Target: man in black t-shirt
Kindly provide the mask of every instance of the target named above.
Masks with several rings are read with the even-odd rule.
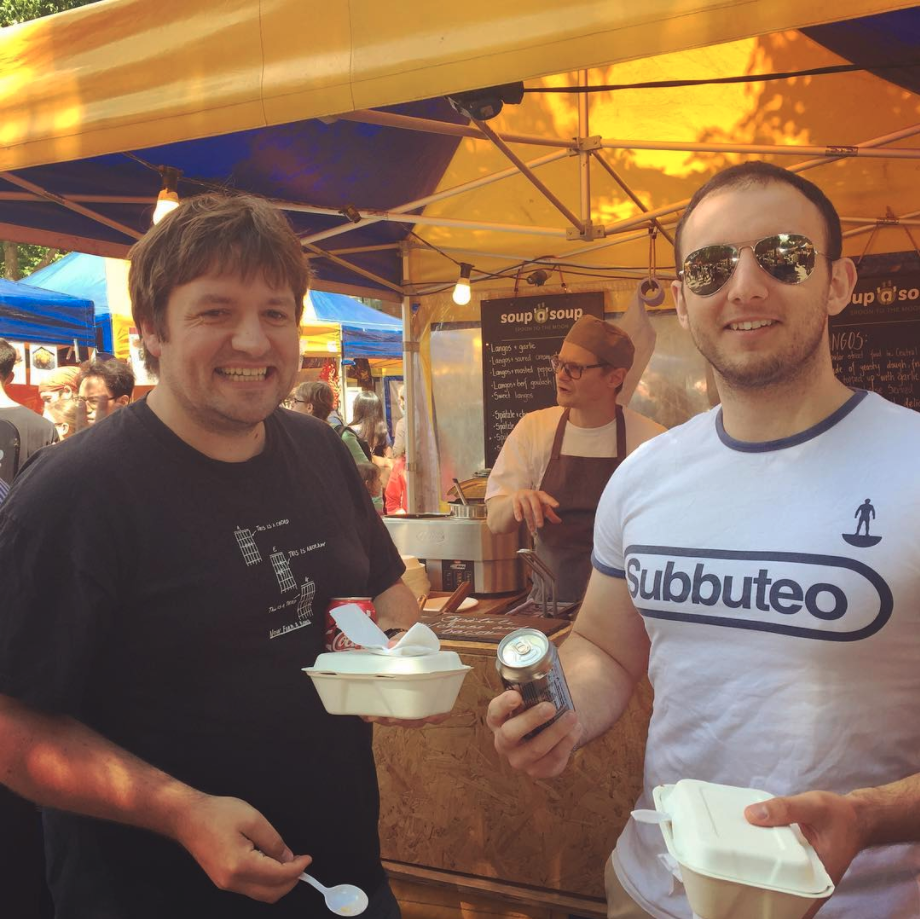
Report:
[[[54,424],[26,407],[12,400],[6,392],[6,387],[12,381],[17,352],[5,339],[0,339],[0,421],[7,421],[13,425],[18,435],[18,459],[16,464],[20,469],[30,455],[42,447],[59,440]],[[0,450],[11,449],[0,437]],[[7,463],[0,468],[7,469]]]
[[[325,916],[320,895],[296,879],[307,866],[324,884],[355,883],[372,899],[365,919],[397,919],[400,913],[381,866],[377,830],[379,804],[369,725],[357,718],[329,716],[302,671],[324,648],[324,613],[334,596],[372,596],[384,630],[406,629],[417,619],[417,604],[401,580],[404,567],[339,437],[323,422],[278,409],[299,367],[298,329],[307,279],[301,248],[280,212],[258,199],[207,195],[187,200],[134,247],[129,281],[136,324],[143,336],[148,367],[161,380],[149,396],[32,461],[0,513],[0,776],[13,790],[44,805],[49,874],[58,919],[176,919]],[[48,558],[56,560],[53,580],[36,576]]]

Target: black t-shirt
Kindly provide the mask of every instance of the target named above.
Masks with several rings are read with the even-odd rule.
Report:
[[[264,813],[294,853],[314,856],[312,872],[326,884],[355,883],[371,893],[383,880],[377,833],[379,803],[369,726],[359,719],[326,715],[308,677],[301,672],[323,650],[325,611],[332,596],[375,596],[397,582],[404,568],[344,445],[329,426],[307,416],[279,410],[266,421],[266,450],[248,462],[233,464],[210,460],[180,440],[140,401],[31,462],[0,511],[0,691],[43,709],[72,715],[142,758],[204,792],[240,797]],[[56,811],[45,815],[50,878],[59,919],[212,916],[229,917],[322,915],[321,899],[303,883],[272,908],[216,889],[185,851],[170,840],[136,829]]]

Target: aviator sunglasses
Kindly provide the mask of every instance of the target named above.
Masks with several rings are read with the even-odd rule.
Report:
[[[750,248],[760,268],[776,280],[786,284],[799,284],[806,280],[813,272],[819,252],[808,237],[796,234],[780,233],[740,245],[720,244],[703,247],[688,254],[678,275],[695,295],[706,297],[715,294],[728,282],[740,261],[741,253],[745,248]]]

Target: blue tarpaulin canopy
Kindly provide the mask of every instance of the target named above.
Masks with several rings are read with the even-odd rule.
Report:
[[[104,258],[97,256],[72,252],[63,258],[33,273],[19,282],[25,285],[63,293],[93,301],[95,311],[95,322],[102,332],[102,351],[113,352],[112,332]]]
[[[94,306],[92,301],[0,279],[0,336],[17,341],[38,342],[50,344],[71,345],[76,341],[82,345],[95,346]]]
[[[344,357],[387,358],[402,358],[402,321],[373,308],[352,297],[333,293],[311,290],[310,295],[316,319],[338,323],[342,329],[342,352]]]

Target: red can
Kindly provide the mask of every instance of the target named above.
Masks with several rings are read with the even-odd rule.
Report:
[[[354,604],[361,608],[373,622],[377,623],[377,614],[371,597],[351,597],[349,598],[332,598],[326,613],[325,646],[326,651],[335,652],[354,649],[358,647],[340,631],[331,614],[334,609],[349,604]]]

